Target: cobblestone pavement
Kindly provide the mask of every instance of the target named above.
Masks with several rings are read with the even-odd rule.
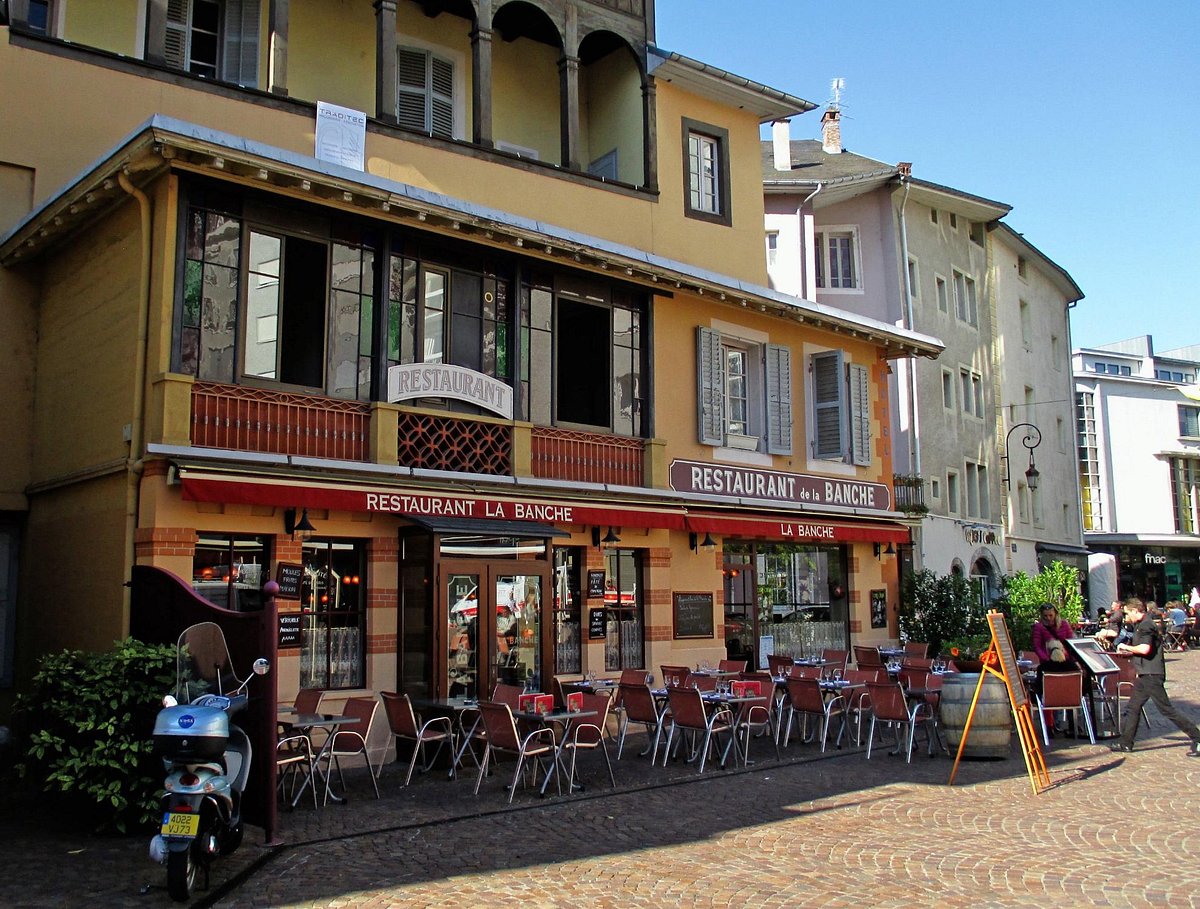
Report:
[[[454,782],[434,773],[403,789],[400,765],[385,767],[380,783],[384,798],[373,800],[365,774],[349,775],[350,804],[281,814],[281,846],[264,847],[252,831],[242,849],[215,866],[211,890],[199,892],[195,907],[436,907],[518,900],[531,907],[916,906],[936,901],[940,907],[1063,905],[1149,907],[1200,905],[1200,867],[1188,856],[1200,807],[1200,759],[1187,759],[1185,737],[1150,708],[1151,728],[1140,732],[1137,752],[1112,755],[1105,745],[1058,737],[1046,752],[1053,788],[1035,796],[1018,749],[1004,761],[963,761],[954,786],[947,786],[952,760],[920,754],[910,764],[877,750],[869,762],[857,748],[821,753],[812,745],[792,744],[780,764],[766,742],[754,741],[750,769],[698,773],[690,764],[651,768],[628,749],[616,768],[619,789],[610,789],[600,764],[589,762],[583,771],[590,788],[578,795],[543,800],[520,790],[510,810],[504,789],[512,765],[506,765],[473,797],[474,775]],[[38,818],[21,817],[0,822],[7,860],[0,886],[2,906],[163,907],[173,905],[162,888],[139,896],[138,885],[166,877],[145,858],[146,837],[95,841],[41,830]],[[1169,656],[1169,690],[1176,705],[1200,720],[1200,653]]]

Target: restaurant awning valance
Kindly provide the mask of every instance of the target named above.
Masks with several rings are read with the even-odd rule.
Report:
[[[712,533],[727,537],[762,538],[811,543],[871,542],[901,544],[910,541],[909,528],[896,523],[879,521],[858,523],[828,520],[821,517],[780,514],[748,515],[723,515],[689,512],[687,519],[688,530],[698,533]]]
[[[433,533],[447,535],[480,536],[486,535],[515,538],[532,539],[542,539],[552,537],[570,537],[569,533],[558,529],[552,525],[533,522],[515,521],[496,521],[452,518],[430,518],[413,516],[411,519],[414,524]]]

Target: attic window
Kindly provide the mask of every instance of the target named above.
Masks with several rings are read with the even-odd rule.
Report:
[[[937,224],[939,220],[938,210],[935,208],[930,208],[930,219],[932,223]]]

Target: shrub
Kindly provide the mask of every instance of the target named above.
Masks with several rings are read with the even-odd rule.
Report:
[[[147,645],[128,637],[103,654],[68,650],[42,657],[29,690],[16,699],[14,717],[18,735],[17,773],[57,801],[68,801],[74,817],[82,810],[96,830],[113,829],[123,832],[156,820],[163,773],[162,761],[152,756],[152,727],[163,695],[173,689],[175,678],[176,649],[174,645]]]
[[[1034,576],[1020,571],[1007,578],[1004,597],[1015,648],[1028,650],[1032,645],[1031,634],[1033,625],[1040,619],[1040,605],[1049,602],[1057,607],[1061,618],[1073,623],[1079,622],[1083,612],[1083,602],[1079,587],[1079,570],[1058,560]]]
[[[986,616],[987,610],[980,601],[978,590],[971,582],[958,575],[938,575],[930,569],[921,569],[906,576],[901,588],[899,612],[899,630],[902,641],[929,642],[931,655],[942,651],[947,643],[981,635],[989,635]]]

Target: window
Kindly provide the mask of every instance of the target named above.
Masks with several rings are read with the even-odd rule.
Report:
[[[959,474],[955,471],[951,470],[947,472],[947,509],[950,514],[959,514]]]
[[[851,227],[818,231],[815,236],[816,270],[816,283],[818,288],[829,290],[845,290],[860,289],[858,260],[857,228]]]
[[[1034,526],[1039,527],[1043,526],[1042,490],[1040,486],[1030,489],[1031,509],[1033,522]]]
[[[834,350],[813,354],[810,363],[813,430],[811,448],[813,459],[838,460],[865,467],[871,463],[870,403],[869,375],[866,366],[846,362],[842,351]]]
[[[963,412],[971,416],[982,419],[984,414],[983,384],[981,375],[965,368],[960,370],[960,396]]]
[[[777,231],[768,231],[766,237],[767,263],[769,267],[777,264],[779,235]]]
[[[1027,262],[1026,258],[1022,256],[1018,256],[1017,263],[1017,271],[1018,275],[1021,279],[1025,279],[1027,276]]]
[[[942,387],[943,407],[948,410],[954,409],[954,374],[950,369],[942,368]]]
[[[270,557],[265,537],[243,537],[199,532],[193,559],[192,586],[196,593],[217,606],[236,611],[255,611],[262,607],[261,587],[269,578]]]
[[[1021,523],[1028,523],[1029,519],[1029,490],[1025,481],[1018,481],[1016,498],[1018,513],[1018,518]]]
[[[405,128],[448,139],[454,137],[454,113],[455,67],[452,61],[425,49],[401,46],[397,51],[398,124]]]
[[[958,319],[973,326],[977,326],[977,305],[975,280],[956,270],[953,273],[955,297],[955,312]]]
[[[1062,368],[1062,363],[1060,341],[1058,335],[1052,334],[1050,338],[1051,356],[1054,369],[1061,372]]]
[[[605,671],[617,671],[628,668],[645,668],[645,656],[643,554],[640,550],[610,549],[605,551],[605,585],[604,604],[606,616],[605,657]]]
[[[931,223],[935,224],[939,224],[939,216],[937,208],[930,208],[930,217]]]
[[[618,181],[618,150],[614,148],[593,161],[589,164],[587,171],[590,175],[611,181]]]
[[[25,24],[29,30],[37,34],[52,35],[52,21],[53,6],[50,0],[28,0],[26,13],[27,19]]]
[[[260,2],[256,0],[167,0],[164,56],[166,64],[205,78],[216,79],[252,87],[258,84],[258,67]]]
[[[919,300],[920,294],[918,267],[915,259],[910,258],[908,262],[908,275],[909,289],[911,296],[914,301]]]
[[[301,605],[303,617],[299,686],[335,689],[360,688],[365,683],[365,608],[368,597],[365,544],[356,541],[314,540],[304,541],[302,551]]]
[[[729,336],[709,328],[699,327],[697,333],[698,438],[703,444],[724,445],[751,450],[762,449],[761,441],[765,439],[765,452],[789,455],[792,451],[792,405],[790,348]]]
[[[569,425],[628,436],[642,436],[645,426],[644,378],[647,369],[642,343],[644,303],[630,292],[566,275],[533,274],[521,290],[520,315],[521,372],[519,396],[528,419],[542,425]]]
[[[1114,363],[1108,363],[1097,361],[1094,365],[1094,372],[1101,374],[1128,376],[1132,376],[1132,368],[1128,365],[1122,365]]]
[[[967,516],[986,520],[990,520],[990,491],[988,485],[988,472],[986,466],[972,462],[966,462],[965,469],[966,501],[966,510]]]
[[[1077,392],[1076,400],[1077,433],[1082,517],[1084,530],[1103,530],[1103,520],[1098,459],[1098,448],[1094,401],[1094,394],[1090,392]]]
[[[985,225],[981,222],[970,222],[968,230],[971,241],[980,246],[985,246]]]
[[[1162,369],[1156,369],[1155,374],[1157,379],[1179,383],[1189,382],[1190,383],[1194,381],[1194,376],[1191,374],[1186,374],[1181,371],[1168,370]]]
[[[1067,453],[1068,440],[1065,423],[1062,417],[1056,417],[1056,434],[1057,446],[1060,453]]]
[[[555,596],[554,601],[554,629],[555,651],[554,674],[578,673],[582,671],[582,645],[586,631],[581,624],[582,614],[587,610],[583,608],[582,583],[583,571],[586,560],[585,551],[582,547],[563,547],[555,546],[554,551]]]
[[[497,140],[494,144],[495,148],[499,151],[505,152],[530,160],[540,160],[540,154],[537,149],[502,140]]]
[[[1176,531],[1180,533],[1195,534],[1200,526],[1200,458],[1172,457],[1170,461],[1172,482],[1172,492]]]
[[[1179,435],[1186,438],[1200,438],[1200,406],[1184,405],[1178,405]]]
[[[939,478],[931,478],[931,497],[936,500],[940,499],[941,495],[941,484]]]
[[[952,230],[957,230],[957,217],[956,213],[951,212],[949,215],[949,225]]]
[[[1031,351],[1033,330],[1032,323],[1032,314],[1029,304],[1023,300],[1019,300],[1019,307],[1020,327],[1022,343],[1026,351]]]
[[[937,303],[939,311],[944,312],[948,312],[948,289],[946,279],[940,276],[936,276],[935,281],[937,297]]]
[[[685,181],[685,214],[690,217],[726,224],[731,224],[728,194],[729,190],[728,131],[685,119],[683,123],[684,145],[683,149]]]

